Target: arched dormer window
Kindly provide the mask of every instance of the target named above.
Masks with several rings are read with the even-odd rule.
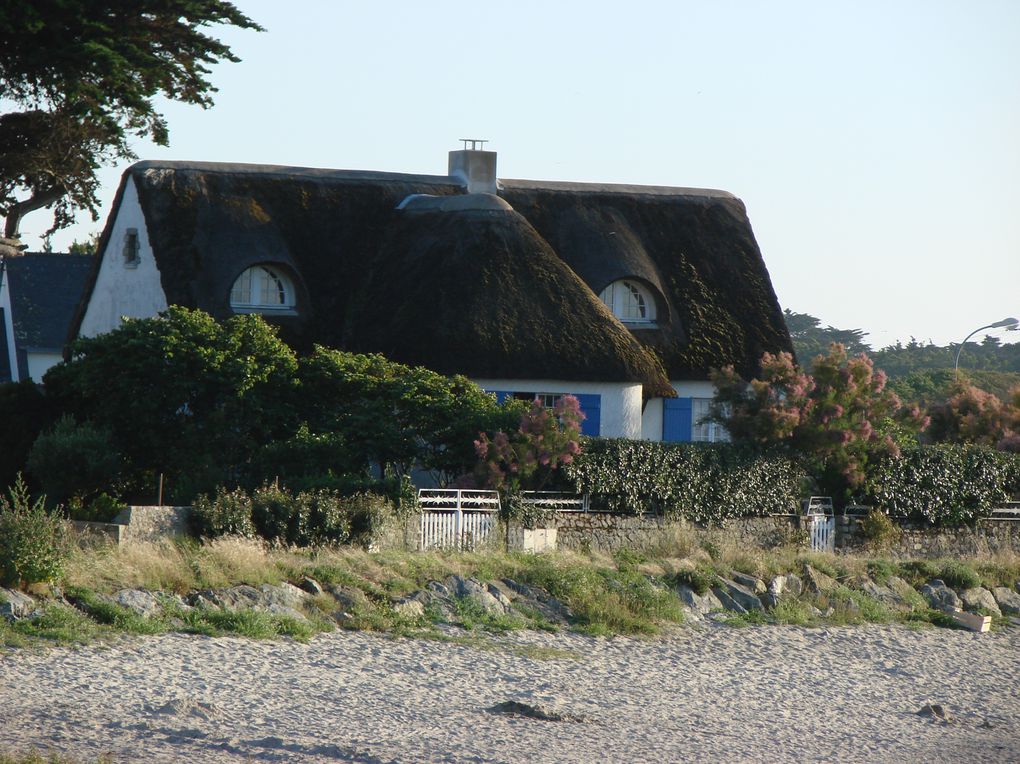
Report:
[[[290,279],[278,268],[267,265],[258,265],[246,269],[235,281],[230,294],[230,305],[236,312],[292,311],[295,305],[294,287]]]
[[[610,283],[602,292],[599,297],[620,321],[625,323],[644,324],[651,324],[656,322],[656,308],[655,299],[647,288],[638,282],[627,280],[621,280]]]

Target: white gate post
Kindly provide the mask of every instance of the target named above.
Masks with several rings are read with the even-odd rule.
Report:
[[[455,535],[454,542],[457,549],[461,549],[463,545],[463,529],[462,492],[459,488],[456,493],[455,526]]]

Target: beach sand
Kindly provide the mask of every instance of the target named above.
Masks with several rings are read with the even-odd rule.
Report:
[[[500,649],[339,631],[318,636],[308,644],[175,635],[125,639],[112,645],[11,651],[0,657],[0,753],[40,748],[89,760],[107,752],[116,762],[428,762],[772,762],[791,761],[872,762],[1020,762],[1020,629],[988,634],[876,625],[832,628],[762,627],[740,629],[711,625],[681,629],[662,639],[602,638],[529,632],[494,638]],[[582,722],[555,722],[493,714],[486,709],[506,700],[553,706],[586,719]],[[925,703],[942,703],[953,717],[949,724],[916,714]],[[550,649],[571,653],[573,658],[536,659],[519,653]]]

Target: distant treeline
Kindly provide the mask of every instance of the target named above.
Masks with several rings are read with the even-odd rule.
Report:
[[[843,344],[852,353],[866,352],[890,378],[892,386],[904,400],[926,403],[945,398],[954,377],[954,362],[960,345],[954,342],[946,346],[922,343],[913,338],[906,345],[900,342],[875,351],[866,341],[867,333],[860,329],[840,329],[830,326],[823,326],[817,317],[787,309],[784,313],[798,359],[802,364],[827,351],[832,342]],[[967,343],[960,356],[960,373],[976,386],[1003,398],[1010,388],[1020,383],[1020,343],[1003,344],[998,336],[988,335]]]

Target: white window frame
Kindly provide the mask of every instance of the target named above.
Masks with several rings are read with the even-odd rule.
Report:
[[[623,279],[611,283],[605,287],[598,297],[608,307],[617,319],[626,324],[653,325],[656,321],[656,302],[649,290],[637,280]]]
[[[295,299],[293,282],[280,268],[267,264],[259,264],[245,269],[235,280],[231,288],[230,297],[231,308],[238,313],[294,313]]]
[[[727,442],[731,439],[725,427],[716,422],[705,422],[701,421],[709,414],[713,398],[691,398],[692,442]]]

